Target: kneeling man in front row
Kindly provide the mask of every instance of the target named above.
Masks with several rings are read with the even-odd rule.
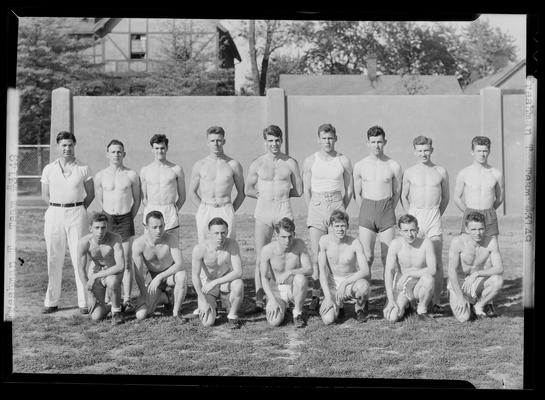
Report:
[[[295,225],[291,219],[284,217],[273,227],[276,234],[276,240],[264,246],[261,253],[260,262],[260,270],[263,287],[267,299],[266,310],[266,316],[268,323],[274,326],[278,326],[283,323],[288,302],[294,303],[293,318],[296,327],[300,328],[306,325],[303,315],[303,306],[308,288],[307,277],[312,275],[313,271],[309,253],[303,240],[295,237]]]
[[[492,318],[497,316],[491,302],[496,297],[503,285],[503,266],[496,236],[485,236],[485,216],[478,212],[472,211],[467,214],[465,220],[465,232],[452,240],[449,251],[448,278],[449,300],[453,314],[459,322],[467,322],[471,317],[471,306],[478,319],[486,317]]]
[[[329,224],[329,233],[320,238],[319,243],[318,261],[320,282],[324,295],[324,299],[320,308],[320,314],[324,323],[329,325],[344,315],[343,304],[345,300],[354,299],[355,303],[356,319],[360,322],[366,322],[368,318],[368,298],[370,290],[370,285],[369,281],[370,275],[369,267],[359,240],[347,234],[349,218],[345,211],[336,210],[331,213]]]
[[[198,310],[200,319],[203,325],[207,327],[211,326],[215,323],[217,311],[216,302],[219,297],[227,301],[228,313],[227,317],[232,329],[238,329],[242,325],[238,316],[238,312],[242,303],[244,291],[244,287],[242,279],[242,264],[239,247],[236,240],[227,237],[228,231],[228,223],[220,217],[215,217],[208,222],[208,236],[207,240],[194,246],[192,256],[192,282],[198,297]]]
[[[432,241],[428,238],[419,238],[417,234],[419,229],[417,219],[409,213],[399,218],[398,225],[401,236],[396,238],[392,241],[388,250],[384,282],[387,298],[387,304],[383,312],[384,318],[393,323],[402,319],[411,301],[417,301],[417,312],[419,320],[434,320],[426,313],[434,292],[434,276],[436,272],[436,258]]]
[[[178,246],[178,239],[176,235],[165,231],[165,223],[162,213],[158,211],[151,211],[145,217],[145,232],[133,242],[132,251],[133,260],[135,265],[135,277],[140,293],[136,309],[136,319],[141,320],[152,314],[158,305],[171,303],[167,290],[173,290],[173,302],[172,313],[174,317],[178,316],[180,310],[187,291],[187,275],[182,265],[183,261],[181,252]],[[152,279],[146,287],[145,282],[146,270],[150,273]]]
[[[91,233],[81,238],[78,243],[78,262],[79,276],[82,284],[89,292],[89,313],[93,321],[101,321],[111,310],[112,324],[118,324],[122,322],[121,315],[121,284],[125,263],[121,235],[108,231],[107,223],[108,219],[104,213],[94,213],[91,218],[91,225],[89,229]],[[107,291],[111,302],[111,306],[106,304],[105,299]]]

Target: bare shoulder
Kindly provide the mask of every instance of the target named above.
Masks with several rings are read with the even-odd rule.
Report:
[[[396,252],[400,249],[402,242],[403,239],[398,237],[392,240],[390,244],[388,252],[389,251]]]
[[[134,250],[141,250],[144,248],[145,244],[145,240],[143,235],[138,237],[133,241],[132,248]]]
[[[497,180],[501,179],[502,175],[501,171],[499,169],[492,167],[491,168],[491,173]]]
[[[394,172],[399,172],[401,171],[401,167],[400,163],[396,161],[391,158],[389,158],[388,163]]]
[[[312,154],[308,156],[304,159],[303,166],[305,169],[309,169],[311,168],[313,163],[315,159],[315,153],[312,153]]]
[[[485,244],[488,250],[492,251],[499,250],[499,245],[496,237],[485,237],[486,242]]]
[[[362,248],[362,246],[361,242],[357,238],[353,236],[347,235],[347,240],[351,247],[358,248]]]
[[[291,166],[293,168],[298,166],[298,161],[294,158],[290,156],[285,156],[287,157],[286,160],[287,164]]]
[[[92,238],[92,234],[90,233],[82,237],[78,240],[78,243],[80,246],[87,247],[89,246],[90,240]]]
[[[193,257],[198,257],[198,258],[202,257],[205,252],[205,245],[202,244],[202,243],[198,243],[194,245],[192,252]]]
[[[416,174],[417,174],[417,169],[418,165],[414,165],[410,167],[403,171],[403,177],[409,180]]]
[[[465,167],[460,170],[457,175],[457,178],[462,180],[466,178],[467,174],[471,172],[471,165],[466,167]]]
[[[128,168],[126,168],[126,173],[128,178],[132,181],[134,181],[138,179],[139,177],[136,171],[132,169]]]
[[[273,247],[275,244],[276,243],[272,242],[270,243],[269,243],[264,246],[263,247],[261,251],[261,257],[269,258],[273,249]]]
[[[342,153],[338,153],[339,159],[344,168],[347,169],[351,168],[352,164],[350,159],[346,155]]]
[[[330,237],[327,233],[326,235],[321,236],[319,240],[319,247],[324,250],[325,250],[330,242]]]
[[[453,238],[450,245],[450,249],[453,250],[459,250],[463,249],[464,244],[463,235],[458,235]]]

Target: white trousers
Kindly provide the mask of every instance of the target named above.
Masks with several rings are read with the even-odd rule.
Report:
[[[56,207],[50,206],[46,211],[44,218],[44,233],[47,253],[48,285],[44,302],[45,307],[51,307],[58,306],[61,294],[61,290],[62,278],[66,248],[68,246],[75,276],[78,302],[78,307],[87,307],[86,296],[86,291],[80,280],[79,273],[77,266],[79,261],[77,255],[78,240],[85,235],[88,229],[88,218],[86,209],[82,206],[66,208]]]

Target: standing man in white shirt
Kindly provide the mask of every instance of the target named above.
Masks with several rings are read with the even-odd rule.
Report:
[[[88,166],[84,165],[75,158],[75,151],[76,139],[73,133],[66,131],[60,131],[56,138],[57,146],[61,156],[45,167],[42,173],[41,182],[42,199],[49,205],[44,218],[44,233],[47,253],[48,285],[44,302],[43,313],[48,314],[57,311],[61,293],[62,274],[66,249],[68,245],[74,270],[78,302],[78,306],[82,314],[88,314],[86,298],[86,291],[81,281],[77,265],[78,261],[77,252],[79,239],[85,235],[88,228],[88,218],[86,210],[95,197],[92,172]]]

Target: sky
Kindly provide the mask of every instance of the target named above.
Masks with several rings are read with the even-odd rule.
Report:
[[[503,32],[512,36],[515,40],[515,44],[517,47],[517,58],[520,60],[526,57],[526,15],[522,14],[482,14],[480,18],[488,20],[492,27],[499,27]],[[237,30],[237,25],[236,21],[226,20],[221,20],[222,24],[230,31],[236,44],[242,59],[241,63],[236,64],[235,69],[235,89],[238,91],[245,82],[247,76],[250,72],[250,68],[248,48],[248,44],[246,40],[234,34]],[[462,22],[450,21],[447,23],[461,26],[470,23],[466,21]]]

